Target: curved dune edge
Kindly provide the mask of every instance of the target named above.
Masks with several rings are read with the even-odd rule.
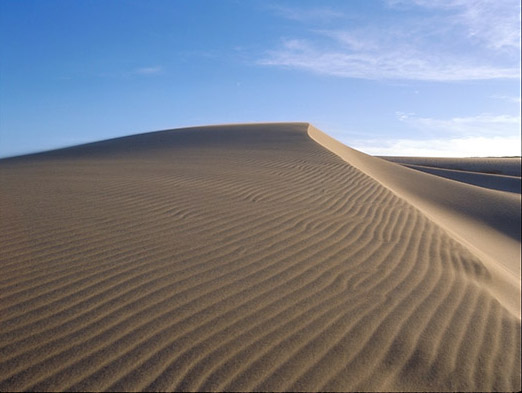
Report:
[[[374,179],[397,195],[417,208],[481,259],[493,276],[489,288],[491,293],[515,316],[521,318],[520,257],[520,231],[520,209],[521,199],[519,195],[484,189],[444,179],[434,175],[422,173],[406,167],[371,156],[348,147],[311,125],[307,129],[310,138]]]
[[[403,166],[423,172],[435,175],[441,177],[484,188],[513,193],[521,194],[521,178],[516,176],[489,174],[484,173],[449,169],[435,167],[410,164],[400,164]]]
[[[470,157],[466,158],[448,157],[432,157],[376,156],[384,160],[404,165],[418,165],[453,170],[495,175],[521,177],[521,157]]]
[[[309,137],[307,122],[203,127],[142,134],[0,163],[0,181],[5,190],[0,196],[0,391],[519,391],[521,386],[520,321],[488,291],[492,276],[481,260],[411,203]]]

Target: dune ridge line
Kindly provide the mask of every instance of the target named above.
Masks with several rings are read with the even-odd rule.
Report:
[[[498,279],[490,262],[412,203],[412,195],[399,195],[397,184],[384,185],[378,174],[342,158],[310,137],[309,123],[266,123],[197,127],[135,135],[0,161],[0,383],[0,391],[283,391],[494,391],[521,390],[521,320],[495,290]],[[494,235],[509,239],[509,226],[493,226]],[[473,219],[472,208],[452,219]],[[483,231],[489,226],[488,215],[478,219]],[[424,207],[433,217],[439,210]],[[469,185],[469,196],[479,188]]]
[[[466,184],[451,182],[441,178],[424,174],[379,158],[373,157],[352,149],[310,125],[308,132],[313,140],[372,177],[420,210],[465,245],[484,261],[496,277],[492,287],[495,296],[511,311],[520,318],[520,240],[521,200],[520,195],[502,193],[491,190],[470,187]],[[518,290],[518,294],[514,297],[512,292]]]

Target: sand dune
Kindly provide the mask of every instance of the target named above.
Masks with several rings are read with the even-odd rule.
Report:
[[[464,158],[434,157],[416,157],[382,156],[381,158],[392,162],[409,165],[416,165],[469,172],[475,172],[487,174],[492,174],[521,177],[521,157],[511,157],[497,158],[493,157],[487,158],[476,157]]]
[[[423,212],[428,217],[444,229],[478,256],[487,264],[494,277],[493,284],[497,296],[512,312],[520,317],[520,276],[521,200],[520,195],[481,188],[425,174],[418,171],[361,153],[344,145],[311,126],[310,133],[312,138],[322,144],[345,160],[363,171]]]
[[[351,150],[306,123],[277,123],[269,124],[212,126],[149,133],[0,161],[0,263],[0,390],[139,390],[270,391],[365,390],[500,391],[521,389],[520,258],[520,195],[471,186],[427,174]]]
[[[403,164],[404,166],[424,172],[439,176],[445,178],[481,187],[502,191],[517,193],[521,194],[521,178],[517,176],[498,175],[468,171],[445,169],[429,166],[407,164]]]

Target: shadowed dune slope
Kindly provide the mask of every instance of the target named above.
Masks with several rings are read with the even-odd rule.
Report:
[[[518,241],[509,223],[497,224],[493,216],[503,209],[486,214],[469,208],[450,221],[432,218],[439,212],[417,202],[424,196],[401,193],[400,183],[384,182],[377,171],[346,159],[315,142],[321,133],[305,123],[212,126],[150,133],[0,161],[0,262],[0,390],[151,390],[214,390],[299,391],[400,390],[467,391],[521,390],[520,317],[496,286],[500,279],[493,266],[504,264],[459,235],[450,225],[479,214],[475,220],[511,245]],[[513,208],[509,199],[504,209]]]
[[[521,185],[521,178],[517,176],[498,175],[483,173],[458,170],[444,169],[435,167],[409,164],[401,164],[403,165],[416,170],[453,180],[482,187],[496,190],[516,193],[520,194],[522,192]]]
[[[393,162],[408,165],[416,165],[440,168],[445,169],[461,171],[482,173],[521,177],[521,164],[522,162],[520,157],[491,157],[487,158],[477,157],[461,158],[439,157],[411,157],[389,156],[381,156],[380,158]]]

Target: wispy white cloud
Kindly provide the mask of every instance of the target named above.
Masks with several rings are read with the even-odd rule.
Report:
[[[466,137],[445,139],[439,138],[434,138],[426,140],[402,139],[351,141],[343,141],[347,144],[359,150],[372,155],[411,156],[438,157],[484,157],[507,156],[518,156],[521,154],[520,145],[520,138],[516,136],[499,136],[493,137],[479,136],[477,137]]]
[[[492,137],[496,136],[503,137],[510,137],[519,133],[520,129],[520,117],[508,115],[497,115],[483,114],[475,116],[463,117],[456,117],[448,119],[440,119],[424,117],[420,117],[410,113],[397,112],[397,117],[400,121],[409,125],[425,133],[429,133],[438,135],[471,137],[472,136],[483,136]]]
[[[512,156],[521,154],[520,117],[507,115],[500,115],[482,114],[475,116],[440,119],[416,116],[412,113],[396,112],[397,119],[410,128],[418,132],[418,138],[362,139],[345,141],[348,145],[369,154],[378,155],[450,157],[493,156]]]
[[[476,80],[504,78],[519,78],[519,70],[515,67],[506,67],[477,64],[465,59],[454,59],[450,61],[435,54],[420,51],[414,48],[386,49],[377,46],[373,51],[371,47],[363,49],[364,45],[361,41],[355,41],[349,45],[354,48],[359,46],[360,50],[327,50],[306,40],[293,40],[284,40],[281,48],[269,51],[267,56],[259,61],[259,64],[299,69],[311,71],[316,73],[348,78],[373,79],[402,79],[440,81]]]
[[[266,56],[259,60],[259,64],[305,70],[317,73],[348,78],[375,79],[404,79],[437,81],[480,80],[506,78],[511,79],[520,77],[520,24],[520,8],[510,0],[455,0],[441,1],[411,0],[393,2],[438,10],[425,19],[404,19],[399,23],[392,19],[383,24],[372,24],[372,20],[363,27],[359,27],[313,30],[303,33],[304,37],[282,39],[280,47],[266,51]],[[298,9],[292,9],[292,13],[298,14]]]
[[[463,27],[468,37],[477,40],[481,41],[488,47],[494,49],[520,49],[520,36],[521,6],[519,0],[387,0],[389,6],[400,6],[404,7],[413,6],[436,10],[444,10],[452,13],[446,19],[447,22],[456,26]]]
[[[497,95],[492,95],[491,98],[499,100],[520,105],[521,103],[521,97],[519,96],[515,96]]]
[[[163,72],[163,67],[159,66],[151,66],[149,67],[144,67],[135,69],[132,73],[132,74],[141,75],[155,75],[159,74]]]
[[[272,4],[267,7],[270,9],[277,15],[284,18],[301,22],[316,21],[324,22],[343,17],[344,13],[335,10],[329,7],[304,7],[300,6],[298,7],[284,6],[280,4]]]

